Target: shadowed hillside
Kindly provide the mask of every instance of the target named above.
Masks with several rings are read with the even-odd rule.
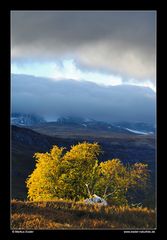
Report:
[[[154,136],[138,136],[131,134],[116,134],[112,133],[109,137],[105,138],[102,134],[100,138],[99,131],[96,136],[92,136],[86,137],[82,135],[77,137],[77,136],[70,137],[65,133],[60,137],[52,137],[47,135],[41,134],[26,128],[16,127],[18,126],[12,126],[12,156],[11,160],[12,166],[12,198],[23,199],[27,199],[27,190],[25,185],[25,181],[30,173],[32,173],[35,166],[35,160],[33,156],[35,152],[45,152],[50,150],[53,145],[65,146],[68,151],[71,145],[74,145],[85,140],[91,142],[98,142],[101,146],[103,153],[99,158],[100,161],[105,161],[109,159],[115,158],[119,158],[124,163],[132,163],[139,162],[148,163],[149,167],[151,171],[152,182],[154,182],[155,160],[155,141]]]

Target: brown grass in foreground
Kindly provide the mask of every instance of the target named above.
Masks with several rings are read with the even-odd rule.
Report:
[[[155,228],[155,211],[150,209],[145,208],[141,208],[120,207],[111,206],[103,207],[96,205],[89,206],[82,203],[76,203],[76,202],[60,200],[47,202],[36,202],[24,201],[12,200],[11,205],[11,228],[14,229],[98,229],[104,229],[108,228],[113,229],[136,229],[145,228],[143,229]]]

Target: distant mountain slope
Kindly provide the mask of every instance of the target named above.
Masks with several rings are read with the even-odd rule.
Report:
[[[54,120],[58,117],[62,116],[66,117],[70,115],[83,118],[88,118],[106,122],[118,122],[122,121],[133,122],[139,121],[137,122],[155,123],[156,94],[149,88],[129,85],[105,86],[99,85],[88,81],[62,80],[57,80],[25,75],[20,75],[12,74],[12,111],[15,112],[29,113],[33,112],[44,117],[47,120]]]
[[[30,128],[42,134],[48,135],[51,136],[57,136],[65,138],[74,138],[82,136],[87,137],[98,137],[96,138],[105,137],[109,137],[114,134],[134,134],[129,131],[123,128],[118,127],[108,123],[96,121],[93,120],[88,122],[89,121],[73,121],[71,118],[67,120],[67,118],[63,119],[62,118],[55,122],[49,122],[41,124],[30,126]]]
[[[55,122],[49,122],[28,126],[28,127],[42,134],[45,134],[51,136],[56,136],[68,138],[74,138],[79,136],[92,137],[111,137],[115,135],[116,135],[116,138],[119,134],[142,135],[147,135],[154,134],[155,130],[152,125],[142,123],[138,124],[129,123],[125,124],[112,124],[104,122],[92,120],[77,119],[71,118],[60,118]],[[140,126],[146,126],[142,128]]]

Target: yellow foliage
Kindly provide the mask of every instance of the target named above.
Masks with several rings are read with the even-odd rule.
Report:
[[[100,145],[97,143],[93,143],[83,142],[71,147],[70,151],[64,152],[65,148],[54,145],[50,151],[45,153],[35,153],[34,157],[36,160],[36,166],[33,172],[29,176],[26,182],[28,190],[28,199],[33,201],[50,200],[58,198],[69,199],[73,199],[77,200],[89,197],[95,193],[105,198],[112,198],[113,204],[119,204],[117,205],[127,204],[126,195],[127,190],[131,187],[142,187],[147,184],[148,172],[147,165],[140,163],[136,163],[129,168],[123,165],[119,159],[114,159],[99,163],[98,157],[101,152]]]

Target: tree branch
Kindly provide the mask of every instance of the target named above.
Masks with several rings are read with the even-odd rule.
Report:
[[[105,198],[106,198],[115,193],[116,191],[115,189],[113,192],[106,195]]]
[[[91,194],[88,186],[90,184],[85,184],[85,185],[87,188],[88,194],[90,198]]]
[[[104,191],[103,197],[104,196],[106,196],[107,188],[108,190],[108,185],[107,185]]]

